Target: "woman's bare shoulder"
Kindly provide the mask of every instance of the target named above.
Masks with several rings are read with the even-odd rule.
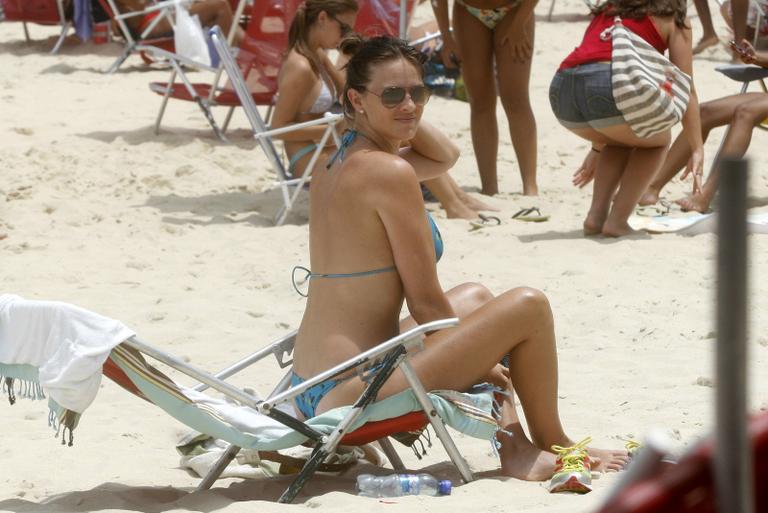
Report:
[[[315,74],[308,59],[294,50],[291,50],[284,59],[280,69],[280,75],[281,79],[298,80],[312,80],[316,79]]]
[[[344,164],[347,185],[359,191],[367,191],[371,193],[371,197],[378,200],[391,195],[398,195],[419,183],[412,165],[399,156],[382,151],[361,150],[349,155]]]

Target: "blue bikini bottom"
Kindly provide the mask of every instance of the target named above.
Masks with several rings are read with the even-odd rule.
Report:
[[[336,379],[332,379],[316,384],[294,398],[295,403],[300,412],[308,419],[315,417],[318,404],[327,394],[337,386],[345,381],[355,376],[353,375]],[[374,376],[381,368],[383,364],[379,363],[366,371],[364,375],[360,374],[362,380],[367,381]],[[291,386],[292,388],[304,383],[306,379],[299,377],[295,372],[291,371]]]

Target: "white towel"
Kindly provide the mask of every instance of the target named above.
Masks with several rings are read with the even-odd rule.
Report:
[[[38,368],[39,383],[54,401],[66,409],[82,414],[95,398],[101,379],[102,367],[112,348],[135,334],[120,322],[69,304],[59,302],[26,300],[16,295],[4,294],[0,296],[0,365],[29,365]]]

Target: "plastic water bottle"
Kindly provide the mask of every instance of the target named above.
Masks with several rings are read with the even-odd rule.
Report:
[[[452,484],[450,480],[439,480],[428,474],[423,473],[419,474],[395,474],[387,476],[376,476],[368,474],[362,474],[357,477],[357,490],[359,496],[379,498],[384,497],[395,497],[411,495],[427,495],[431,496],[442,495],[447,495],[451,494]]]

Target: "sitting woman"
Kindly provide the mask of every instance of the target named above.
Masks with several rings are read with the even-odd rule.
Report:
[[[719,172],[718,162],[721,157],[740,158],[745,154],[750,144],[753,128],[764,122],[768,116],[768,94],[760,92],[731,95],[701,104],[700,108],[702,137],[705,142],[711,130],[717,127],[728,125],[728,131],[705,183],[701,186],[695,175],[692,194],[688,197],[676,201],[683,210],[707,212],[716,192]],[[654,177],[640,201],[640,205],[651,205],[657,202],[664,186],[683,168],[691,153],[690,145],[684,137],[678,137],[670,149],[662,166]],[[745,40],[736,51],[744,62],[768,68],[768,52],[756,52],[750,43]],[[682,178],[688,175],[687,169]]]
[[[495,297],[480,284],[463,284],[444,293],[437,276],[436,263],[443,251],[443,243],[433,220],[425,213],[418,180],[443,175],[456,161],[460,153],[450,139],[420,119],[430,91],[423,84],[422,54],[398,39],[380,37],[359,42],[348,64],[343,107],[352,129],[345,133],[342,144],[328,168],[316,171],[310,192],[310,274],[307,304],[296,340],[292,381],[295,385],[399,333],[403,329],[418,323],[459,316],[460,326],[428,335],[424,349],[412,358],[413,367],[427,390],[448,389],[463,391],[484,380],[493,383],[509,392],[503,404],[499,435],[502,473],[522,479],[543,480],[552,476],[556,464],[551,445],[573,446],[562,428],[558,412],[557,360],[553,318],[547,298],[538,290],[522,287]],[[296,398],[297,409],[307,418],[355,401],[366,384],[360,377],[350,376],[315,386]],[[592,449],[588,451],[600,460],[600,469],[621,467],[626,459],[626,452]],[[378,398],[388,397],[409,387],[398,369],[382,387]],[[520,398],[534,442],[529,441],[520,424],[511,395],[513,385]],[[412,317],[398,322],[404,300]],[[509,356],[509,369],[497,363]]]
[[[224,34],[229,34],[233,21],[233,13],[228,0],[195,0],[188,8],[189,13],[198,16],[203,27],[212,27],[218,25],[222,30]],[[137,16],[126,18],[126,23],[134,34],[142,34],[144,30],[150,26],[159,15],[161,11],[153,11],[141,17]],[[115,0],[115,4],[122,13],[142,11],[154,4],[149,0]],[[173,28],[168,20],[164,18],[158,21],[148,36],[160,37],[173,33]],[[243,30],[238,26],[232,43],[237,47],[243,36]]]
[[[358,8],[357,0],[307,0],[297,11],[290,28],[288,50],[285,55],[278,77],[278,95],[271,123],[272,129],[320,118],[324,113],[332,110],[344,83],[344,71],[330,61],[326,50],[336,49],[343,37],[349,33],[354,25]],[[446,210],[448,217],[478,219],[478,210],[493,210],[463,191],[447,174],[425,182],[426,187],[431,191]],[[295,176],[301,176],[309,162],[325,129],[324,125],[295,130],[279,136],[284,141],[286,153],[289,159],[289,171]],[[336,148],[328,147],[317,163],[325,163]],[[341,47],[342,61],[347,60],[343,56],[345,49]]]

